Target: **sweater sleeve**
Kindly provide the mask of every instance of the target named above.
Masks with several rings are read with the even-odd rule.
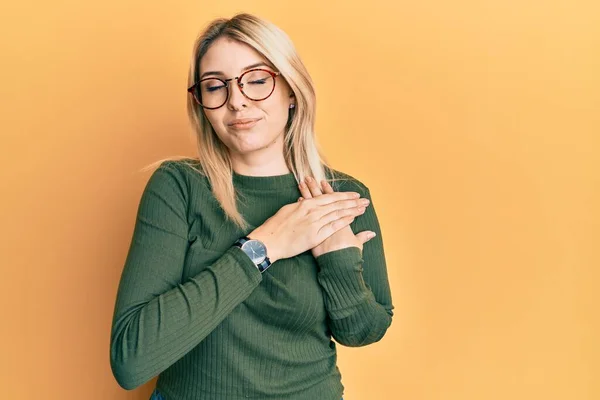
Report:
[[[182,282],[184,260],[189,247],[187,215],[188,194],[185,175],[169,161],[162,164],[151,176],[142,194],[138,209],[133,235],[118,288],[111,330],[110,347],[110,361],[112,372],[120,386],[128,390],[133,389],[145,383],[169,367],[196,346],[214,330],[237,305],[244,301],[261,282],[262,276],[250,259],[237,247],[231,247],[211,265],[196,275]]]
[[[364,214],[358,216],[350,226],[355,234],[365,230],[374,231],[377,235],[363,245],[363,252],[357,247],[349,247],[322,254],[316,260],[320,268],[318,280],[325,294],[325,304],[328,314],[332,336],[341,344],[352,347],[364,346],[379,341],[384,335],[391,324],[393,315],[393,307],[387,272],[382,235],[370,190],[362,185],[362,197],[370,198],[371,202]]]

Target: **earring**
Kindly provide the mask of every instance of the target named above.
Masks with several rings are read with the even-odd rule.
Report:
[[[295,107],[295,104],[290,104],[289,108],[291,109]]]

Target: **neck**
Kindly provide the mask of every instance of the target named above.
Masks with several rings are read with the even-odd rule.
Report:
[[[238,174],[248,176],[274,176],[288,174],[291,172],[286,163],[283,153],[283,140],[277,140],[268,146],[262,149],[246,154],[237,153],[233,154],[230,153],[232,166],[233,170]]]

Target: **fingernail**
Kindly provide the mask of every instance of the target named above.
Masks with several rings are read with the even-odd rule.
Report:
[[[371,232],[368,234],[368,238],[370,239],[376,236],[377,235],[373,232]]]
[[[305,187],[306,189],[306,184],[304,182],[300,182],[299,186],[304,189]]]
[[[312,181],[311,177],[306,177],[305,180],[308,184],[309,183]]]

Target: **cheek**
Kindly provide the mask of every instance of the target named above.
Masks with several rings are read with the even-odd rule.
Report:
[[[289,110],[289,103],[285,99],[280,96],[276,96],[267,106],[264,110],[266,114],[268,114],[269,118],[273,124],[279,125],[283,123],[284,125],[287,121]]]
[[[266,133],[269,137],[273,138],[282,134],[283,134],[288,117],[286,111],[279,105],[271,109],[268,114],[267,120]]]
[[[204,114],[213,128],[219,135],[226,130],[224,119],[224,115],[218,112],[209,112]]]

